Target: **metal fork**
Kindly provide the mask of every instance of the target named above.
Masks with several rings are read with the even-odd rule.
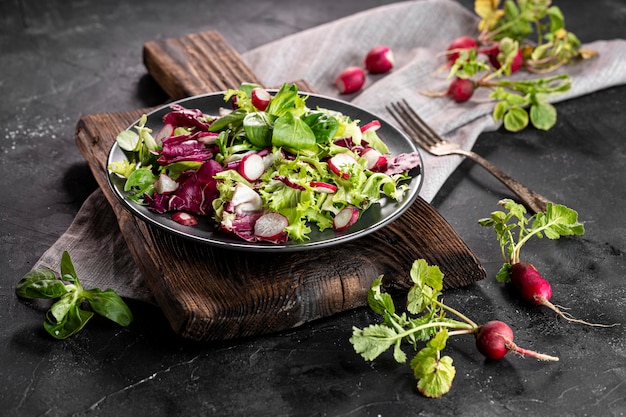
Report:
[[[402,128],[417,144],[428,152],[436,156],[441,156],[455,154],[461,155],[469,158],[476,162],[492,174],[515,194],[528,209],[535,213],[545,211],[547,204],[550,200],[535,192],[511,177],[494,165],[479,155],[472,151],[465,150],[457,144],[447,141],[438,134],[421,119],[405,100],[392,103],[386,107],[389,112]]]

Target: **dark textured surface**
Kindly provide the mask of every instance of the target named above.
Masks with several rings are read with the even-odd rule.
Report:
[[[0,409],[8,416],[123,415],[143,416],[202,415],[289,415],[370,416],[439,415],[626,416],[626,340],[623,327],[601,329],[563,323],[548,311],[521,304],[491,278],[469,287],[445,293],[447,302],[464,310],[480,323],[497,317],[512,324],[519,344],[560,356],[560,363],[547,364],[511,356],[499,362],[487,362],[475,351],[471,337],[453,339],[446,352],[455,359],[457,374],[452,391],[439,400],[429,400],[417,395],[409,366],[396,364],[388,355],[368,364],[356,355],[348,341],[352,325],[363,327],[377,318],[366,309],[358,309],[278,335],[220,343],[198,344],[176,338],[158,308],[131,302],[136,321],[127,329],[120,329],[102,320],[92,323],[78,336],[62,342],[51,340],[41,326],[46,304],[22,302],[14,295],[14,284],[69,225],[81,204],[97,186],[74,143],[74,126],[81,114],[132,109],[160,104],[167,98],[146,73],[141,60],[141,47],[146,40],[215,29],[240,53],[282,36],[383,3],[374,1],[264,2],[179,2],[0,1],[0,184],[1,188],[0,281],[0,381]],[[549,133],[530,130],[514,135],[502,131],[481,135],[475,150],[539,192],[578,210],[587,230],[582,238],[532,242],[523,252],[555,285],[554,302],[571,307],[574,314],[593,321],[618,322],[626,317],[624,190],[626,185],[625,86],[601,91],[557,105],[559,122]],[[472,163],[464,162],[447,183],[433,203],[473,249],[492,278],[500,265],[499,252],[492,232],[477,225],[476,220],[494,210],[498,199],[509,194],[492,178]],[[626,7],[621,0],[585,1],[559,1],[569,28],[585,42],[626,36]]]

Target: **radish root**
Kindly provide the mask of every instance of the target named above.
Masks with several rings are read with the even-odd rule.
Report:
[[[621,323],[606,324],[592,323],[576,318],[571,314],[561,310],[567,309],[560,306],[555,305],[548,300],[543,297],[535,297],[538,303],[547,307],[556,313],[560,317],[570,322],[582,324],[594,327],[605,327],[605,328],[617,326]]]
[[[506,346],[508,350],[519,355],[523,357],[528,356],[535,358],[541,361],[559,361],[559,358],[554,356],[549,355],[540,353],[520,347],[510,340],[502,336],[504,340]]]

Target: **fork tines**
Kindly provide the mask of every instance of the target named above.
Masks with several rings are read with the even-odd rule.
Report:
[[[400,101],[390,103],[386,108],[392,116],[411,137],[418,142],[423,143],[424,147],[430,147],[435,145],[439,142],[443,140],[415,111],[404,98]]]

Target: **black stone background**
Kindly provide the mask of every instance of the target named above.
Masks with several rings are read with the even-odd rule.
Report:
[[[273,40],[389,1],[206,1],[0,0],[0,266],[0,408],[6,416],[174,416],[183,415],[206,416],[410,416],[626,416],[626,340],[623,327],[600,329],[564,323],[548,311],[519,302],[493,278],[500,266],[499,249],[491,231],[477,225],[509,192],[480,168],[467,161],[452,175],[433,203],[473,249],[488,271],[488,280],[445,293],[445,301],[482,322],[496,318],[506,321],[515,329],[518,344],[560,356],[561,362],[548,364],[512,356],[497,362],[485,361],[474,348],[472,337],[453,339],[445,352],[453,357],[457,373],[451,392],[436,401],[417,394],[409,366],[395,363],[389,354],[369,364],[356,355],[348,341],[353,324],[362,328],[378,319],[365,307],[274,335],[216,343],[196,343],[176,338],[158,307],[130,302],[136,320],[126,330],[97,319],[77,336],[64,341],[53,340],[41,328],[46,304],[23,302],[15,296],[14,285],[42,253],[66,230],[85,198],[98,187],[74,142],[74,126],[81,114],[135,109],[160,104],[168,99],[142,65],[141,50],[144,41],[215,29],[240,53]],[[475,150],[539,192],[578,210],[587,230],[583,237],[530,243],[523,254],[553,282],[556,302],[571,307],[574,314],[592,321],[623,321],[626,312],[624,190],[626,183],[624,85],[558,104],[558,123],[549,133],[530,129],[514,135],[502,130],[480,136]],[[621,0],[555,0],[566,16],[567,25],[583,42],[626,37],[626,4]],[[473,1],[461,1],[471,9]]]

